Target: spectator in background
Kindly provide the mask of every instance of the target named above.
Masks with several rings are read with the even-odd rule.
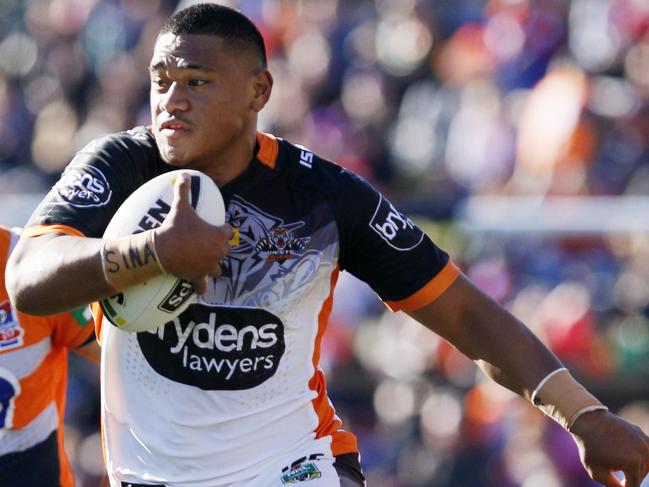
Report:
[[[64,449],[63,436],[63,425],[66,394],[68,350],[72,350],[94,363],[99,363],[100,351],[96,341],[90,312],[87,307],[49,316],[31,316],[17,310],[9,300],[5,285],[5,271],[8,258],[19,237],[19,230],[0,226],[0,327],[0,484],[4,486],[29,487],[40,485],[45,486],[71,487],[75,485],[73,474]]]

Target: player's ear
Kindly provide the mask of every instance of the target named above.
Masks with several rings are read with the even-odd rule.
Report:
[[[262,69],[253,76],[253,97],[251,107],[255,112],[261,111],[269,100],[273,84],[273,79],[271,73],[266,69]]]

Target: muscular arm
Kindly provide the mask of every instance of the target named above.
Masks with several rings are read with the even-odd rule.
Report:
[[[72,236],[56,233],[27,238],[21,238],[11,255],[7,268],[7,291],[18,309],[26,313],[36,315],[48,315],[71,309],[111,295],[116,292],[106,281],[103,274],[100,253],[103,240]]]
[[[461,274],[453,285],[436,301],[409,314],[418,321],[450,342],[471,359],[475,360],[492,379],[529,400],[534,389],[547,374],[562,366],[559,360],[519,321],[506,310],[481,292]],[[649,439],[640,428],[607,411],[597,410],[579,416],[570,430],[579,448],[583,465],[591,477],[607,487],[639,487],[649,468]],[[614,476],[615,471],[623,471],[625,478],[624,484]]]
[[[426,306],[409,314],[425,326],[446,339],[468,357],[477,362],[484,371],[494,380],[505,387],[522,396],[529,399],[534,388],[548,373],[562,366],[559,360],[540,341],[529,329],[506,310],[479,290],[461,274],[453,285],[437,300]]]
[[[7,266],[7,289],[12,300],[20,311],[35,315],[45,315],[65,311],[104,298],[122,290],[111,287],[104,275],[101,254],[101,249],[104,243],[103,239],[85,238],[56,233],[21,238],[13,252]],[[210,225],[198,216],[189,201],[191,179],[186,173],[182,173],[176,184],[171,211],[161,226],[156,229],[155,247],[162,266],[168,273],[191,281],[199,295],[205,291],[207,275],[220,276],[220,264],[229,251],[228,240],[232,234],[232,229],[228,224],[217,226]]]

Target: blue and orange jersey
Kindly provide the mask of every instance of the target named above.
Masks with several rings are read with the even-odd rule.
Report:
[[[247,480],[308,439],[326,439],[334,456],[358,452],[356,437],[345,429],[328,395],[325,375],[320,365],[320,351],[333,303],[334,288],[341,271],[346,271],[366,282],[390,309],[412,311],[435,300],[448,289],[460,273],[447,254],[392,203],[362,178],[306,149],[269,134],[258,133],[255,157],[244,172],[220,189],[227,207],[227,220],[234,230],[230,252],[222,264],[223,276],[209,280],[207,292],[178,317],[168,323],[152,323],[151,332],[129,333],[112,326],[99,313],[96,320],[102,342],[102,417],[107,469],[112,481],[190,486],[214,486]],[[100,238],[114,213],[132,192],[156,175],[175,169],[162,160],[149,129],[142,127],[98,139],[80,151],[29,221],[25,236],[34,236],[53,231]]]
[[[56,434],[55,448],[58,461],[59,482],[62,487],[74,486],[72,473],[63,448],[63,425],[67,379],[67,349],[78,347],[93,339],[94,333],[90,314],[87,307],[46,317],[27,315],[16,310],[10,302],[5,285],[5,269],[10,252],[19,236],[17,231],[0,226],[0,316],[0,457],[30,450],[47,440],[52,434]]]

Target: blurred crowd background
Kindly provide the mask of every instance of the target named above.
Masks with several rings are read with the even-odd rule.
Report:
[[[298,143],[365,176],[427,231],[478,285],[529,325],[592,390],[615,411],[649,429],[649,0],[243,0],[223,3],[239,8],[258,24],[267,42],[275,88],[269,106],[262,112],[260,128]],[[324,363],[333,400],[348,429],[358,434],[369,487],[582,487],[596,485],[585,476],[570,436],[528,404],[492,383],[456,350],[402,314],[390,314],[366,285],[344,275],[336,292],[334,313],[325,344]],[[76,151],[96,136],[149,123],[147,65],[158,28],[174,10],[189,4],[172,0],[1,0],[0,15],[0,223],[21,225]],[[73,359],[68,403],[67,442],[80,487],[96,487],[102,470],[98,424],[98,374],[95,367]]]

